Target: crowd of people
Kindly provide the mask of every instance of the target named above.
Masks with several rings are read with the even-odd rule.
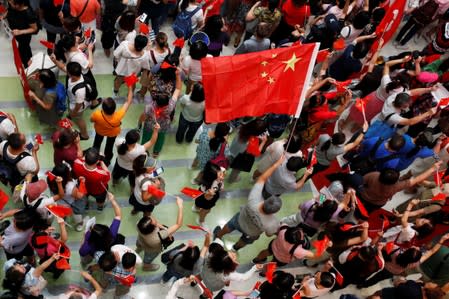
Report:
[[[394,1],[370,0],[282,0],[214,0],[199,3],[195,0],[168,1],[164,0],[70,0],[9,0],[0,14],[16,41],[24,68],[30,68],[35,59],[30,46],[40,29],[47,33],[42,66],[51,63],[54,67],[38,67],[28,72],[29,96],[41,125],[52,129],[53,165],[44,175],[38,157],[41,134],[29,143],[12,113],[0,111],[0,175],[3,191],[11,198],[0,214],[0,245],[3,249],[3,298],[42,298],[50,275],[55,281],[67,270],[86,279],[83,286],[71,286],[60,298],[97,298],[106,288],[113,288],[111,298],[131,298],[130,290],[139,278],[137,270],[156,271],[165,266],[161,282],[171,287],[165,298],[190,298],[187,294],[196,289],[196,298],[314,298],[354,285],[361,290],[389,278],[393,286],[376,291],[369,298],[441,299],[449,293],[449,186],[447,182],[449,155],[449,65],[445,55],[449,48],[449,2],[445,0],[406,1],[403,20],[393,41],[394,53],[379,55],[386,42],[377,29]],[[270,113],[255,118],[250,116],[221,123],[207,123],[201,65],[204,58],[221,56],[224,47],[235,48],[235,55],[318,42],[323,55],[319,57],[300,117]],[[173,123],[177,123],[175,143],[198,143],[191,167],[199,172],[177,200],[176,222],[169,227],[158,221],[158,205],[169,197],[170,177],[165,176],[160,156]],[[214,209],[226,185],[241,181],[241,172],[251,173],[253,186],[246,202],[225,224],[208,227],[205,217],[219,212]],[[129,187],[129,203],[140,220],[134,225],[138,240],[132,245],[121,232],[122,210],[110,188],[125,182]],[[174,246],[176,233],[183,225],[185,195],[195,200],[191,211],[198,214],[196,228],[205,232],[203,245],[191,241]],[[93,69],[96,55],[110,56],[114,71],[113,88],[109,94],[99,94]],[[259,239],[264,234],[270,239],[260,252],[252,251],[253,265],[246,273],[238,273],[238,251]],[[317,188],[308,201],[298,200],[298,210],[279,218],[287,193],[291,202],[309,183]],[[103,224],[85,216],[91,206],[101,213],[107,205],[113,206],[114,218]],[[132,104],[142,108],[134,130],[122,131],[122,123]],[[249,279],[258,271],[262,283],[253,290],[234,290],[230,283]],[[77,252],[67,246],[70,231],[84,232]],[[232,231],[241,236],[230,249],[223,242]],[[82,271],[71,270],[70,255],[79,255]],[[295,277],[290,270],[299,267],[310,267],[310,274]],[[92,146],[81,146],[89,143],[89,127],[95,130]],[[170,21],[172,32],[161,32],[161,25]],[[126,100],[120,105],[120,89],[127,89]],[[418,272],[421,278],[415,281],[406,276]],[[343,298],[362,298],[358,293]],[[169,36],[176,36],[172,46]],[[370,50],[376,42],[379,49]],[[63,73],[66,83],[59,81]]]

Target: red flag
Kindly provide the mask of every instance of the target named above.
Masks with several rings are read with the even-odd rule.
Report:
[[[358,197],[356,197],[357,205],[358,209],[362,216],[366,217],[367,219],[369,216],[369,215],[366,209],[363,204]]]
[[[434,179],[435,183],[437,186],[441,186],[442,184],[442,178],[444,175],[444,170],[440,172],[441,171],[436,170],[434,174]]]
[[[36,133],[35,140],[38,144],[43,144],[43,140],[42,135],[38,133],[37,135]]]
[[[130,288],[135,281],[135,277],[133,275],[129,275],[125,277],[117,276],[119,275],[114,275],[114,278],[121,284]]]
[[[1,188],[0,191],[0,211],[4,208],[7,203],[8,203],[9,197]]]
[[[300,46],[295,46],[238,55],[207,58],[201,60],[202,70],[202,76],[206,101],[206,121],[211,123],[222,122],[246,116],[259,116],[269,113],[295,115],[299,117],[318,50],[317,44],[305,44]]]
[[[56,178],[56,177],[52,172],[48,171],[47,170],[46,174],[48,178],[49,181],[51,182],[55,180]]]
[[[200,230],[206,232],[208,231],[201,226],[191,225],[187,225],[187,227],[189,227],[191,229],[196,230]]]
[[[387,242],[385,246],[385,250],[387,254],[389,254],[393,251],[394,247],[395,246],[394,241],[389,241],[391,242]]]
[[[202,8],[204,12],[207,10],[208,10],[206,17],[207,18],[211,17],[209,16],[220,15],[220,10],[224,0],[206,0],[206,1],[202,7]]]
[[[149,26],[148,25],[144,23],[140,23],[139,26],[139,30],[140,34],[147,35],[149,34],[150,30]]]
[[[438,106],[443,108],[449,105],[449,98],[444,98],[440,99],[440,100],[438,104]]]
[[[335,275],[336,275],[335,279],[338,285],[341,286],[342,286],[344,282],[344,278],[342,274],[334,267],[332,267],[335,271]]]
[[[329,54],[329,53],[328,49],[324,49],[326,50],[322,50],[318,52],[316,60],[316,63],[320,63],[324,61],[325,61]]]
[[[55,49],[55,44],[52,42],[51,42],[44,40],[40,40],[40,43],[45,47],[48,49],[53,50]]]
[[[177,38],[173,43],[174,46],[179,48],[183,48],[185,43],[185,41],[183,37],[179,38]]]
[[[260,156],[261,154],[259,147],[259,141],[258,137],[252,136],[249,139],[246,151],[250,154],[256,157]]]
[[[194,199],[203,194],[201,191],[193,188],[187,187],[183,187],[185,188],[181,189],[181,193]]]
[[[346,88],[350,83],[351,85],[352,79],[351,79],[344,81],[340,82],[338,81],[336,82],[336,86],[337,92],[342,92],[346,91]]]
[[[299,289],[297,292],[296,291],[292,297],[292,299],[301,299],[301,295],[300,294],[301,290]]]
[[[275,262],[270,262],[266,264],[266,278],[268,282],[272,283],[273,279],[274,273],[276,270],[277,266]]]
[[[326,234],[322,240],[316,240],[312,242],[312,244],[316,249],[316,256],[321,256],[325,250],[327,248],[330,241],[328,237],[327,238]]]
[[[335,41],[334,41],[333,45],[333,49],[336,51],[339,51],[345,49],[346,45],[345,44],[345,40],[341,38],[340,38]]]
[[[444,200],[446,199],[446,195],[445,194],[440,192],[440,193],[437,194],[432,197],[432,201],[439,201]]]
[[[253,290],[259,290],[262,283],[261,281],[257,281],[253,287]]]
[[[333,92],[328,92],[323,94],[324,97],[328,100],[332,99],[336,97],[338,93],[337,91],[331,91]]]
[[[157,188],[153,185],[149,185],[147,191],[153,196],[157,198],[163,198],[165,196],[165,192]]]
[[[316,152],[314,148],[312,155],[309,166],[307,167],[310,169],[316,165],[317,163]]]
[[[72,127],[72,124],[70,120],[66,118],[62,119],[58,121],[58,126],[61,128],[65,128],[67,129]]]
[[[128,87],[131,87],[135,85],[139,80],[135,73],[133,73],[130,75],[125,77],[124,80],[124,81]]]
[[[30,87],[28,81],[27,75],[23,66],[18,47],[17,43],[15,38],[13,37],[11,41],[11,43],[13,50],[14,62],[16,69],[17,73],[19,76],[20,82],[22,86],[24,99],[25,99],[27,103],[31,110],[35,110],[35,106],[29,95]],[[29,62],[23,62],[26,66]]]
[[[85,38],[88,39],[91,37],[92,31],[90,27],[86,29],[84,33]]]
[[[342,224],[344,225],[340,226],[340,230],[344,232],[348,231],[354,228],[354,225],[350,224]]]
[[[203,293],[202,295],[207,298],[211,299],[213,298],[213,294],[212,291],[209,290],[199,278],[195,276],[195,279],[197,283],[200,287],[202,289]]]
[[[55,7],[60,6],[62,6],[64,4],[64,0],[53,0],[53,3]]]
[[[68,261],[64,258],[60,258],[57,262],[56,260],[56,265],[55,265],[57,269],[63,270],[67,270],[71,269],[71,267]]]
[[[78,191],[84,195],[88,194],[87,193],[87,189],[85,184],[85,180],[84,179],[80,179],[78,189]]]
[[[4,5],[0,5],[0,15],[6,13],[7,10],[6,9]]]
[[[73,212],[71,208],[66,206],[59,205],[53,204],[49,204],[51,205],[47,205],[46,208],[49,212],[58,217],[63,218],[72,215]]]

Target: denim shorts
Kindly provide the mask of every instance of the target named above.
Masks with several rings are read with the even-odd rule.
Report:
[[[238,221],[240,213],[239,211],[238,213],[233,216],[228,222],[226,225],[228,226],[231,231],[237,230],[238,231],[242,233],[242,236],[239,238],[246,244],[250,244],[257,240],[260,236],[250,236],[243,232],[240,226]]]

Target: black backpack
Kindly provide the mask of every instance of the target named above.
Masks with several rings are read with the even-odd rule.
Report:
[[[83,80],[84,81],[77,84],[71,89],[71,93],[75,96],[76,91],[82,88],[86,88],[86,101],[93,101],[97,99],[98,97],[98,90],[97,90],[95,82],[88,76],[86,76],[82,75]]]
[[[12,187],[14,187],[19,184],[24,178],[17,169],[17,165],[21,160],[30,155],[28,152],[23,152],[13,159],[8,156],[7,149],[9,145],[7,141],[4,146],[2,154],[2,158],[0,161],[0,181],[7,186],[8,182]]]

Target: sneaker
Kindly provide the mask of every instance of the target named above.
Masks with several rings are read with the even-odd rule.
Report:
[[[265,263],[267,260],[267,258],[259,259],[254,258],[252,261],[253,264],[258,264]]]
[[[80,222],[82,223],[79,223],[75,225],[75,229],[77,232],[81,232],[82,231],[84,226],[84,222]]]
[[[192,208],[192,212],[197,213],[199,212],[199,208],[195,206],[197,205],[193,204]]]
[[[213,231],[213,239],[216,239],[217,237],[218,232],[222,229],[221,228],[220,226],[216,226]]]
[[[104,205],[97,205],[97,211],[101,212],[102,210],[103,212],[104,206]]]
[[[112,93],[112,98],[114,98],[114,99],[119,97],[119,92],[114,90],[113,88]]]
[[[144,263],[143,266],[143,271],[157,271],[160,267],[160,265],[158,264],[148,264]]]
[[[138,212],[136,209],[132,209],[131,214],[131,215],[135,215],[139,213]]]
[[[10,224],[10,221],[8,220],[6,220],[0,223],[0,235],[3,235],[4,232]]]

